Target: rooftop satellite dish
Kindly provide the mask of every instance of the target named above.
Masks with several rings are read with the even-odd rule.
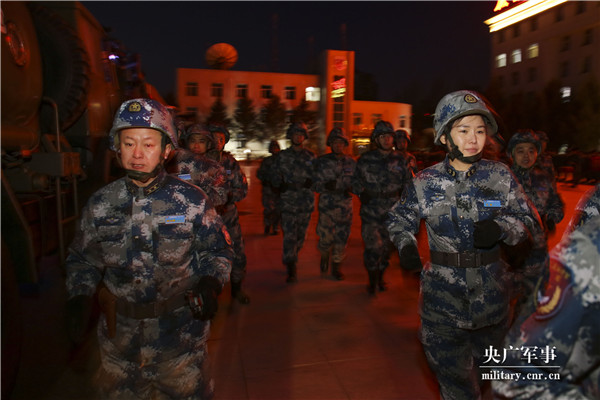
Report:
[[[236,49],[232,45],[225,43],[218,43],[211,46],[206,52],[206,61],[209,66],[215,69],[220,69],[225,70],[230,68],[237,62],[238,58],[238,54]]]

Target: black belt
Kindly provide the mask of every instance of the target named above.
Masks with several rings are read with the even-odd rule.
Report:
[[[499,248],[494,249],[494,250],[486,252],[461,252],[453,253],[434,251],[430,251],[431,258],[431,262],[435,264],[455,267],[464,268],[473,268],[490,264],[499,260],[500,258],[500,252]]]
[[[155,318],[175,310],[188,304],[188,301],[184,293],[180,293],[173,296],[166,300],[149,303],[132,303],[122,299],[116,299],[116,312],[128,318],[138,319]]]

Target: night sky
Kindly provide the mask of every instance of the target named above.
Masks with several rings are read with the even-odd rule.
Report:
[[[483,21],[493,16],[494,1],[434,1],[366,2],[360,1],[304,2],[160,1],[83,1],[85,5],[104,27],[110,28],[112,36],[121,41],[129,51],[139,53],[147,81],[155,86],[163,96],[175,93],[176,68],[208,68],[204,53],[213,44],[226,41],[237,49],[239,58],[232,70],[273,71],[273,15],[277,14],[277,72],[292,73],[309,73],[311,56],[318,57],[323,49],[344,49],[340,25],[346,25],[345,49],[355,51],[355,69],[373,75],[378,87],[378,100],[412,103],[417,100],[406,94],[409,87],[428,92],[434,82],[443,82],[450,90],[484,88],[488,82],[490,65],[490,41],[488,28]]]

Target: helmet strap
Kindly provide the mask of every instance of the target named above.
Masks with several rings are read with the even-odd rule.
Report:
[[[130,179],[145,183],[154,178],[161,172],[163,168],[163,164],[159,163],[151,172],[143,172],[129,169],[125,169],[127,175]]]
[[[480,160],[482,156],[482,152],[472,156],[465,157],[464,155],[458,148],[455,144],[450,134],[449,133],[445,135],[449,147],[448,156],[451,161],[457,159],[460,161],[468,164],[472,164]]]

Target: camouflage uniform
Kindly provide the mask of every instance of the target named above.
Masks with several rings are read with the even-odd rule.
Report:
[[[419,229],[421,219],[425,220],[430,250],[436,252],[473,254],[473,222],[493,218],[501,227],[505,243],[512,245],[526,239],[531,232],[541,232],[538,217],[509,169],[502,163],[482,159],[465,172],[455,170],[446,160],[422,171],[406,187],[401,199],[390,211],[387,224],[392,240],[399,250],[408,245],[416,245],[415,235]],[[505,263],[499,258],[499,251],[497,247],[480,255],[491,262],[463,266],[432,263],[421,272],[420,314],[422,321],[420,335],[428,360],[438,379],[444,398],[478,398],[479,386],[472,374],[483,349],[491,344],[500,342],[506,331],[510,300]],[[476,351],[474,361],[471,352]]]
[[[247,195],[248,189],[248,185],[246,177],[241,169],[239,164],[231,154],[222,150],[221,152],[210,152],[209,156],[213,158],[222,165],[225,171],[229,189],[226,203],[216,208],[221,216],[226,227],[233,242],[234,255],[231,273],[231,279],[232,285],[242,282],[246,274],[246,266],[247,262],[244,248],[244,244],[239,219],[238,211],[235,203],[244,199]]]
[[[487,365],[493,366],[499,364],[496,369],[498,377],[492,381],[493,392],[497,398],[524,399],[600,399],[600,280],[600,217],[596,215],[567,236],[553,251],[551,256],[550,279],[535,304],[535,310],[523,324],[512,328],[504,342],[505,357],[492,360]],[[534,354],[530,359],[523,354],[526,350]],[[508,379],[501,374],[514,374]],[[538,374],[533,380],[531,373]]]
[[[184,304],[170,311],[139,319],[120,311],[119,304],[137,307],[182,299],[186,290],[195,287],[201,277],[207,275],[215,277],[223,284],[228,281],[231,267],[231,242],[221,220],[203,192],[196,187],[162,172],[146,187],[138,187],[126,176],[104,187],[92,195],[82,212],[80,224],[66,261],[67,277],[66,286],[71,297],[81,295],[92,296],[99,284],[103,283],[117,298],[116,335],[110,339],[107,329],[106,316],[102,315],[98,328],[101,357],[100,383],[104,397],[121,399],[144,398],[206,399],[212,397],[212,380],[206,375],[206,343],[211,322],[194,319],[189,306]]]
[[[189,182],[201,188],[208,196],[212,203],[216,207],[225,204],[227,200],[228,186],[225,171],[219,163],[202,155],[192,153],[191,151],[183,149],[178,149],[172,152],[173,156],[169,158],[165,167],[168,172],[176,175],[181,179]]]
[[[283,234],[283,251],[282,260],[284,264],[288,265],[297,263],[299,250],[303,247],[306,233],[314,207],[315,196],[312,190],[312,175],[315,156],[312,151],[302,148],[296,150],[290,147],[280,152],[275,162],[275,173],[273,179],[273,185],[280,189],[281,203],[281,223]]]
[[[600,183],[593,188],[587,191],[581,198],[576,205],[575,212],[565,231],[564,236],[568,235],[572,231],[592,218],[596,216],[600,215]]]
[[[411,180],[411,176],[405,165],[405,160],[397,150],[385,155],[378,149],[366,152],[358,159],[355,172],[352,178],[352,192],[360,196],[361,200],[360,214],[362,223],[361,230],[364,246],[364,264],[367,271],[374,271],[382,274],[389,264],[389,259],[393,248],[385,223],[387,212],[400,197],[404,185]]]
[[[414,155],[406,151],[399,151],[402,156],[405,160],[405,165],[410,174],[414,177],[418,171],[418,166],[416,158]]]
[[[262,161],[256,173],[258,178],[262,184],[262,194],[263,216],[265,231],[265,235],[272,229],[273,234],[277,234],[281,218],[280,201],[280,195],[278,190],[273,188],[272,183],[272,176],[274,172],[275,162],[277,155],[272,155],[262,160]]]
[[[350,156],[345,154],[338,157],[333,152],[317,157],[315,162],[314,173],[314,190],[320,194],[318,204],[319,217],[316,230],[319,237],[318,248],[321,253],[329,255],[330,250],[332,262],[336,264],[341,263],[345,256],[345,251],[351,228],[353,212],[351,190],[351,180],[356,167],[356,161]],[[334,182],[334,186],[329,182]]]

